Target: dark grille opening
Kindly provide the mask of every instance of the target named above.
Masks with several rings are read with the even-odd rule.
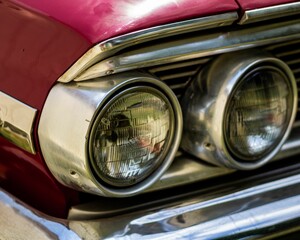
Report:
[[[293,41],[272,45],[267,47],[266,49],[268,50],[274,55],[289,65],[289,66],[293,72],[297,83],[298,89],[298,97],[300,94],[300,49],[299,47],[300,41],[298,40],[294,41]],[[294,125],[295,126],[299,126],[300,124],[300,103],[298,98],[298,111],[296,117],[296,121]]]
[[[178,98],[180,98],[189,82],[212,58],[213,57],[207,57],[203,58],[198,58],[190,60],[176,62],[148,68],[148,71],[156,76],[167,84],[174,92]],[[264,47],[265,50],[270,52],[276,57],[282,60],[287,63],[293,72],[296,79],[299,92],[300,90],[300,40],[295,40],[287,42],[279,43],[271,45]],[[299,106],[296,118],[295,126],[300,126],[300,108]],[[299,104],[300,107],[300,101]]]
[[[210,59],[211,58],[198,58],[200,59],[196,59],[185,61],[161,65],[157,67],[153,67],[148,69],[148,71],[156,76],[167,84],[174,92],[178,98],[180,98],[185,89],[189,82],[205,64],[207,64]]]

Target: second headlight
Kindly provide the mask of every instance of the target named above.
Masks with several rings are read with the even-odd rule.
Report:
[[[230,96],[226,107],[224,119],[224,136],[226,144],[230,153],[238,159],[246,162],[264,158],[266,156],[276,148],[284,136],[289,126],[292,113],[293,99],[293,88],[289,78],[281,69],[271,66],[264,66],[255,68],[243,77],[237,85]]]
[[[280,60],[260,50],[252,50],[225,54],[220,56],[208,66],[200,72],[188,88],[182,100],[182,107],[185,125],[183,133],[182,148],[198,157],[216,164],[239,169],[251,169],[259,167],[269,161],[276,155],[287,138],[295,118],[297,106],[297,88],[293,74],[287,65]]]

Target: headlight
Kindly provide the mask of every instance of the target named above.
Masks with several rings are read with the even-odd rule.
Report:
[[[283,71],[272,66],[266,66],[264,67],[259,67],[251,71],[242,78],[233,91],[230,97],[225,111],[224,126],[224,135],[229,151],[235,158],[246,161],[255,161],[265,157],[275,149],[285,134],[291,118],[293,102],[293,94],[291,83]]]
[[[276,155],[287,138],[296,115],[297,103],[297,89],[294,77],[290,69],[284,62],[258,50],[252,50],[221,55],[207,67],[201,71],[188,88],[182,100],[182,107],[185,125],[181,147],[198,157],[216,164],[239,169],[251,169],[259,167],[269,161]]]
[[[151,87],[145,88],[137,87],[124,91],[116,96],[103,107],[94,124],[90,140],[90,148],[91,162],[94,170],[102,181],[113,186],[124,187],[130,186],[136,184],[146,178],[158,168],[163,161],[169,148],[174,131],[174,113],[171,105],[168,99],[159,91]]]
[[[38,133],[43,156],[52,174],[63,184],[79,190],[104,196],[117,197],[130,196],[139,193],[150,186],[158,180],[170,165],[177,151],[180,142],[182,129],[182,118],[180,106],[176,97],[170,88],[160,81],[149,75],[135,72],[126,73],[78,83],[58,84],[51,90],[46,102],[41,116]]]

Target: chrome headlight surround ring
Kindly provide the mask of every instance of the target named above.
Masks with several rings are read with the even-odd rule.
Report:
[[[65,185],[77,190],[108,197],[127,197],[140,193],[158,180],[170,165],[175,156],[180,143],[182,131],[182,115],[180,106],[176,97],[171,89],[161,81],[148,74],[137,72],[128,72],[82,82],[73,82],[66,84],[58,84],[53,87],[46,101],[41,117],[38,131],[41,149],[46,163],[52,173],[58,181]],[[102,182],[92,169],[90,162],[89,146],[90,136],[92,132],[93,126],[102,107],[106,105],[117,94],[135,88],[154,89],[164,95],[170,104],[174,114],[174,121],[173,132],[169,142],[169,150],[163,153],[165,158],[152,174],[137,184],[127,187],[114,187]]]
[[[258,50],[252,50],[250,51],[243,51],[230,53],[221,55],[207,67],[200,72],[188,88],[182,100],[182,106],[184,121],[190,121],[184,127],[182,144],[182,148],[190,152],[194,155],[215,164],[232,168],[246,170],[257,168],[271,160],[278,152],[288,136],[295,118],[297,109],[297,88],[293,74],[287,65],[280,60],[265,52]],[[237,158],[228,147],[224,134],[224,127],[225,115],[232,94],[237,87],[250,72],[260,68],[268,67],[270,66],[285,74],[291,87],[291,93],[293,96],[290,118],[286,130],[278,144],[275,148],[265,156],[256,160],[250,161],[245,161]]]
[[[141,191],[156,182],[159,178],[166,170],[170,165],[176,153],[181,136],[181,130],[178,132],[174,131],[177,127],[182,128],[181,112],[178,112],[179,103],[176,103],[177,99],[174,95],[168,95],[172,92],[169,92],[167,96],[162,89],[158,88],[156,84],[160,85],[161,82],[151,81],[151,83],[144,79],[142,79],[147,81],[138,84],[126,85],[126,88],[121,88],[111,94],[107,95],[106,100],[102,102],[97,111],[91,125],[88,144],[89,154],[90,171],[101,188],[103,190],[109,194],[116,195],[122,194],[131,195],[131,192]],[[98,124],[107,111],[111,106],[115,102],[119,99],[128,94],[137,92],[153,94],[163,99],[168,106],[170,111],[170,132],[168,133],[167,142],[164,146],[163,152],[150,173],[146,176],[142,178],[139,182],[131,184],[127,186],[118,185],[103,179],[101,176],[102,174],[97,168],[93,154],[92,142],[95,138]],[[159,87],[165,87],[163,84]],[[174,107],[176,107],[176,115],[175,112]]]
[[[259,158],[260,160],[272,158],[279,150],[283,143],[283,139],[285,140],[291,128],[291,124],[292,108],[287,107],[283,118],[280,117],[282,126],[277,128],[269,125],[262,129],[266,135],[274,135],[274,141],[267,142],[262,136],[262,132],[256,132],[256,135],[248,137],[253,141],[247,141],[248,144],[253,144],[252,148],[248,149],[245,150],[251,150],[253,155],[248,154],[240,150],[242,143],[236,140],[234,145],[232,142],[232,138],[228,136],[229,132],[228,129],[231,124],[232,116],[235,112],[231,107],[237,92],[245,85],[253,82],[253,79],[259,76],[255,84],[259,84],[258,82],[265,86],[265,85],[270,84],[269,88],[277,88],[271,84],[275,84],[274,83],[274,77],[278,81],[278,80],[285,84],[281,85],[282,88],[277,87],[282,93],[282,95],[292,93],[294,89],[292,86],[291,82],[286,73],[278,66],[265,64],[261,66],[255,66],[255,68],[247,72],[236,85],[228,100],[224,115],[225,120],[223,122],[223,134],[227,150],[231,156],[246,164]],[[255,109],[256,116],[263,118],[265,115],[272,123],[274,116],[266,108],[271,106],[265,107],[263,105],[268,103],[262,101],[262,106],[257,105],[257,99],[253,100],[248,100],[248,104],[254,104],[254,107],[245,106],[243,107],[250,108],[250,112]],[[265,96],[261,92],[266,92],[267,88],[261,89],[257,88],[256,91],[261,98],[266,98],[266,95],[272,95],[272,92],[268,92]],[[289,106],[294,106],[293,98],[286,96],[286,101],[284,105]],[[261,75],[271,77],[272,75],[272,79],[268,79],[262,82]],[[254,117],[252,113],[248,118],[255,122],[260,122],[257,120],[253,120]],[[239,95],[238,103],[246,99]],[[252,132],[254,128],[247,126],[249,132]],[[277,101],[273,106],[280,108],[283,106],[277,106]],[[242,121],[246,125],[247,120],[243,119]],[[276,129],[279,136],[276,136]],[[241,114],[240,118],[245,117]],[[244,140],[248,140],[248,138],[244,138]],[[288,90],[285,91],[285,86]],[[264,111],[268,111],[265,114]],[[266,126],[263,123],[262,126]]]

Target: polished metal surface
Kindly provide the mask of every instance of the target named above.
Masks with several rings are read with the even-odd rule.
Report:
[[[78,219],[76,215],[70,216],[69,220],[56,219],[40,214],[6,193],[2,189],[0,193],[1,225],[0,239],[23,239],[26,232],[26,239],[107,239],[239,239],[243,238],[252,239],[258,239],[274,237],[299,230],[300,216],[300,180],[299,165],[287,168],[283,171],[273,170],[269,174],[263,173],[256,176],[222,184],[205,191],[199,191],[180,199],[155,207],[147,206],[141,211],[130,211],[121,215],[92,219],[84,218]]]
[[[60,83],[53,87],[46,101],[41,117],[38,132],[41,148],[44,158],[50,170],[57,179],[62,183],[75,189],[104,196],[119,197],[131,196],[140,192],[149,187],[158,180],[170,165],[174,158],[181,140],[182,126],[182,121],[181,108],[175,95],[168,86],[149,75],[136,72],[129,72],[120,75],[116,75],[91,81],[64,84]],[[166,154],[163,163],[148,177],[141,182],[129,187],[123,188],[116,188],[108,186],[97,179],[93,174],[90,165],[88,154],[89,137],[95,120],[101,109],[108,100],[118,92],[135,87],[146,87],[151,86],[164,94],[168,99],[174,111],[174,129],[173,138],[170,142],[169,150]]]
[[[236,171],[233,169],[215,166],[207,163],[178,150],[177,155],[169,168],[160,179],[144,192],[154,192],[159,190],[170,189],[170,188],[182,186],[202,181],[227,175]],[[84,219],[107,216],[113,214],[119,214],[128,209],[136,208],[139,204],[132,205],[132,201],[127,201],[123,200],[122,203],[118,203],[117,206],[112,206],[113,202],[108,199],[108,203],[104,205],[97,202],[90,203],[73,206],[69,213],[71,218],[77,218]],[[280,151],[271,161],[275,161],[293,156],[300,153],[300,139],[299,141],[300,127],[295,126],[289,136],[287,141],[285,142]]]
[[[299,122],[296,122],[297,125],[294,124],[293,128],[288,139],[282,147],[280,151],[274,158],[274,160],[287,158],[293,156],[300,154],[300,147],[299,149],[300,143],[300,138],[299,140],[300,132],[300,127]]]
[[[89,79],[129,70],[148,67],[197,58],[211,56],[217,54],[246,49],[269,44],[296,39],[300,37],[300,19],[283,22],[277,22],[266,25],[257,25],[250,27],[239,28],[226,31],[217,31],[205,33],[201,32],[183,38],[175,39],[173,38],[167,41],[159,42],[153,44],[140,47],[137,45],[134,49],[106,59],[99,62],[87,69],[76,77],[76,81]]]
[[[85,239],[174,239],[259,239],[264,237],[280,235],[283,231],[299,226],[300,212],[300,177],[299,172],[284,175],[277,172],[278,175],[271,178],[266,175],[262,175],[258,178],[252,178],[245,181],[242,180],[221,186],[217,186],[216,190],[212,190],[207,193],[199,193],[189,198],[185,198],[175,202],[154,208],[148,208],[130,213],[104,218],[100,218],[88,221],[82,220],[70,220],[70,228]]]
[[[33,139],[33,125],[37,111],[33,108],[2,92],[0,92],[0,135],[19,147],[35,155],[35,149]]]
[[[300,48],[299,50],[300,39],[297,39],[297,40],[285,42],[274,44],[271,45],[266,47],[266,51],[270,52],[275,56],[283,61],[288,64],[294,75],[298,86],[298,93],[300,90],[300,54],[299,56]],[[294,125],[295,127],[300,125],[300,117],[299,98],[298,100],[298,111],[296,121]]]
[[[291,2],[293,3],[289,3],[278,5],[257,9],[245,11],[240,21],[239,22],[240,25],[258,22],[262,21],[267,20],[283,17],[299,14],[300,8],[300,3],[298,2]]]
[[[107,184],[116,187],[128,187],[136,184],[149,176],[163,163],[173,141],[175,130],[176,121],[172,105],[164,93],[152,87],[148,86],[143,87],[135,86],[124,90],[120,93],[115,94],[101,109],[92,127],[89,142],[89,154],[91,165],[94,171],[101,180]]]
[[[144,30],[112,39],[97,45],[88,52],[61,77],[58,81],[71,81],[77,76],[76,80],[85,80],[80,78],[80,74],[91,73],[94,67],[95,72],[94,76],[107,75],[138,68],[143,68],[156,75],[162,80],[166,82],[179,97],[189,81],[182,82],[172,81],[175,79],[186,78],[190,80],[192,76],[217,54],[262,46],[268,50],[269,46],[284,44],[294,41],[299,41],[300,35],[300,20],[298,19],[281,22],[277,21],[272,23],[268,22],[268,25],[257,25],[237,27],[233,26],[223,28],[211,29],[219,26],[231,25],[238,18],[236,13],[230,13],[211,17],[192,20]],[[146,191],[151,191],[169,188],[174,182],[186,184],[190,182],[198,181],[205,178],[200,168],[194,168],[198,170],[193,172],[192,167],[198,166],[195,160],[181,162],[187,166],[188,172],[176,171],[172,164],[169,170],[160,180]],[[292,133],[294,137],[284,145],[282,150],[276,157],[276,159],[285,157],[295,153],[299,153],[296,138]],[[193,65],[195,63],[200,66],[189,72],[176,72],[177,68]],[[179,41],[169,36],[175,36],[179,34],[185,34],[191,32],[195,32],[191,38],[183,38]],[[158,44],[151,46],[146,42],[157,40]],[[169,73],[160,77],[159,73],[165,71]],[[88,68],[99,61],[99,66]],[[118,55],[120,50],[123,50],[122,54]],[[174,75],[170,72],[174,68]],[[190,157],[185,156],[181,158],[186,159]],[[76,172],[74,172],[74,177],[77,177]],[[224,174],[221,170],[218,174]],[[143,43],[141,48],[139,43]],[[127,51],[127,47],[132,50]],[[88,78],[93,77],[90,74]],[[176,160],[173,164],[177,164]],[[229,20],[224,22],[225,19]]]
[[[235,171],[235,170],[227,168],[221,168],[214,165],[208,164],[204,161],[200,161],[197,159],[184,153],[178,152],[178,156],[174,160],[171,166],[159,180],[148,189],[147,188],[146,192],[151,192],[185,185],[190,184],[204,180],[210,179],[216,177],[226,175]]]
[[[37,240],[52,239],[63,240],[67,239],[72,240],[77,240],[81,239],[76,233],[68,228],[68,227],[58,220],[52,219],[46,216],[40,215],[33,209],[31,209],[27,206],[11,196],[1,189],[0,190],[0,210],[1,214],[0,221],[0,239],[6,240],[11,239],[26,239]]]
[[[151,28],[135,32],[118,37],[110,39],[104,42],[98,44],[89,50],[72,66],[57,80],[60,82],[68,82],[73,80],[81,73],[89,67],[103,59],[106,58],[127,47],[133,46],[136,44],[161,38],[200,30],[229,25],[239,18],[237,12],[231,12],[213,16],[205,17],[174,23]]]
[[[200,158],[220,166],[224,166],[239,169],[253,169],[261,166],[271,160],[277,154],[289,135],[296,115],[298,98],[297,87],[293,74],[289,68],[285,63],[269,54],[262,51],[253,49],[254,50],[224,54],[220,56],[198,74],[186,91],[181,102],[184,120],[185,121],[181,147],[188,152]],[[270,153],[254,161],[242,161],[233,156],[227,146],[224,135],[224,122],[226,109],[231,95],[235,87],[245,75],[248,72],[258,67],[268,66],[269,65],[273,66],[284,72],[290,82],[293,99],[291,108],[292,112],[286,132],[278,143]]]
[[[221,168],[207,163],[183,154],[179,154],[174,160],[171,166],[166,172],[158,181],[144,192],[151,192],[155,195],[154,191],[170,189],[171,188],[178,187],[217,177],[224,176],[234,172],[235,170],[227,168]],[[101,201],[94,201],[74,206],[69,210],[69,219],[92,219],[114,215],[122,214],[131,210],[135,210],[146,206],[151,202],[147,201],[139,201],[132,199],[122,199],[122,202],[118,199],[101,199]]]

